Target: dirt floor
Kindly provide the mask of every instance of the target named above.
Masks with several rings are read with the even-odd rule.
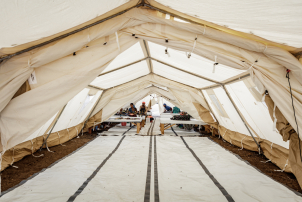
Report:
[[[13,164],[19,168],[10,167],[6,168],[2,173],[1,186],[2,192],[18,184],[23,180],[27,179],[35,173],[39,172],[43,169],[46,168],[58,160],[71,153],[88,142],[94,139],[98,135],[85,133],[84,135],[79,138],[75,138],[63,144],[67,146],[58,145],[50,148],[54,153],[49,152],[45,149],[36,152],[35,155],[44,154],[44,157],[36,158],[30,155],[25,157],[21,160]],[[277,166],[270,162],[264,163],[262,162],[268,160],[264,155],[260,155],[256,152],[245,150],[239,150],[240,148],[222,140],[209,134],[203,134],[203,136],[210,137],[214,141],[223,147],[232,152],[239,155],[242,159],[246,160],[251,164],[256,167],[262,172],[277,181],[301,193],[302,191],[294,175],[290,173],[281,172],[277,172],[273,170],[281,170]]]
[[[296,191],[300,193],[302,193],[302,191],[295,176],[291,173],[281,172],[274,171],[276,170],[280,170],[281,169],[271,162],[263,163],[264,162],[268,160],[263,154],[259,155],[258,152],[255,152],[243,149],[244,150],[238,150],[242,148],[240,148],[225,141],[226,142],[224,142],[221,137],[219,140],[218,136],[213,136],[210,134],[205,134],[207,135],[203,135],[203,137],[205,136],[209,137],[214,141],[226,149],[236,154],[237,154],[243,159],[247,161],[252,165],[257,168],[263,173],[277,181]]]

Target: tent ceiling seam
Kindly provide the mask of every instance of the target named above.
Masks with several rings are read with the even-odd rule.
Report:
[[[250,74],[246,74],[248,75],[241,76],[235,79],[228,81],[224,83],[222,83],[219,85],[215,85],[203,88],[200,88],[200,90],[206,90],[219,87],[230,84],[237,81],[245,78],[250,77]]]
[[[140,62],[145,60],[149,58],[150,57],[146,57],[144,58],[131,63],[125,65],[114,69],[107,72],[102,73],[98,75],[98,77],[101,76],[105,75],[109,73],[111,73],[115,71],[119,70],[132,65]]]
[[[97,87],[92,85],[89,85],[87,86],[93,88],[104,91],[105,89]]]
[[[221,85],[223,83],[221,83],[217,81],[215,81],[211,79],[201,76],[197,74],[195,74],[193,73],[182,69],[169,64],[157,59],[151,57],[151,59],[163,64],[178,70],[189,74],[193,76],[198,77],[205,80]]]

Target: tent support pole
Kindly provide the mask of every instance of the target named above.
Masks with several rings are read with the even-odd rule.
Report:
[[[153,68],[152,63],[148,49],[147,45],[145,40],[143,40],[144,47],[146,52],[149,63],[148,62],[149,68],[149,72],[152,73],[153,73]]]
[[[44,145],[47,146],[47,141],[50,135],[57,123],[64,110],[67,105],[68,104],[66,104],[61,111],[55,122],[52,127],[47,136],[45,140],[40,148],[40,152],[42,150]]]
[[[251,136],[258,147],[259,153],[260,155],[261,151],[261,148],[259,144],[256,140],[248,126],[245,120],[242,116],[239,110],[231,97],[229,93],[223,84],[222,86],[225,92],[232,104],[239,116],[246,127]]]
[[[91,111],[92,112],[88,115],[86,120],[80,132],[81,133],[85,127],[88,121],[96,107],[100,101],[102,97],[106,90],[104,90],[99,98]]]

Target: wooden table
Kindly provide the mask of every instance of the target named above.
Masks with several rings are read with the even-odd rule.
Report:
[[[142,127],[144,126],[143,119],[144,121],[144,117],[135,117],[121,116],[123,117],[118,116],[115,116],[111,117],[107,120],[102,122],[130,122],[137,126],[137,133],[139,133],[141,128]]]
[[[202,125],[206,125],[207,123],[200,121],[196,119],[191,119],[190,121],[182,120],[172,120],[169,118],[168,118],[162,117],[164,118],[160,118],[160,126],[161,134],[164,134],[164,130],[165,130],[177,124],[187,124]]]

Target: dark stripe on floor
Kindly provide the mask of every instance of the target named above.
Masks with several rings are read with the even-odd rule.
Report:
[[[123,136],[130,130],[134,127],[134,125],[132,126],[126,131],[121,135]]]
[[[119,147],[122,142],[126,136],[123,136],[115,148],[108,156],[97,168],[92,174],[79,188],[75,193],[75,194],[71,196],[68,200],[68,202],[70,202],[74,201],[79,194],[81,194],[81,193],[92,179],[93,179],[100,170],[108,160],[115,152]]]
[[[171,128],[172,130],[175,135],[178,136],[178,135],[174,130],[172,126]]]
[[[154,136],[154,194],[155,202],[159,202],[160,201],[159,198],[159,193],[158,178],[158,174],[157,159],[156,141],[156,136]]]
[[[182,136],[180,136],[182,140],[188,149],[199,163],[204,170],[205,172],[210,178],[213,182],[219,189],[229,202],[234,202],[234,200],[228,193],[224,188],[215,178],[209,171],[199,158],[197,156],[194,151],[190,148]]]
[[[145,187],[145,191],[144,202],[149,202],[150,200],[150,193],[151,189],[150,191],[151,179],[151,166],[152,150],[152,136],[150,136],[149,151],[148,161],[147,170],[146,183]]]

